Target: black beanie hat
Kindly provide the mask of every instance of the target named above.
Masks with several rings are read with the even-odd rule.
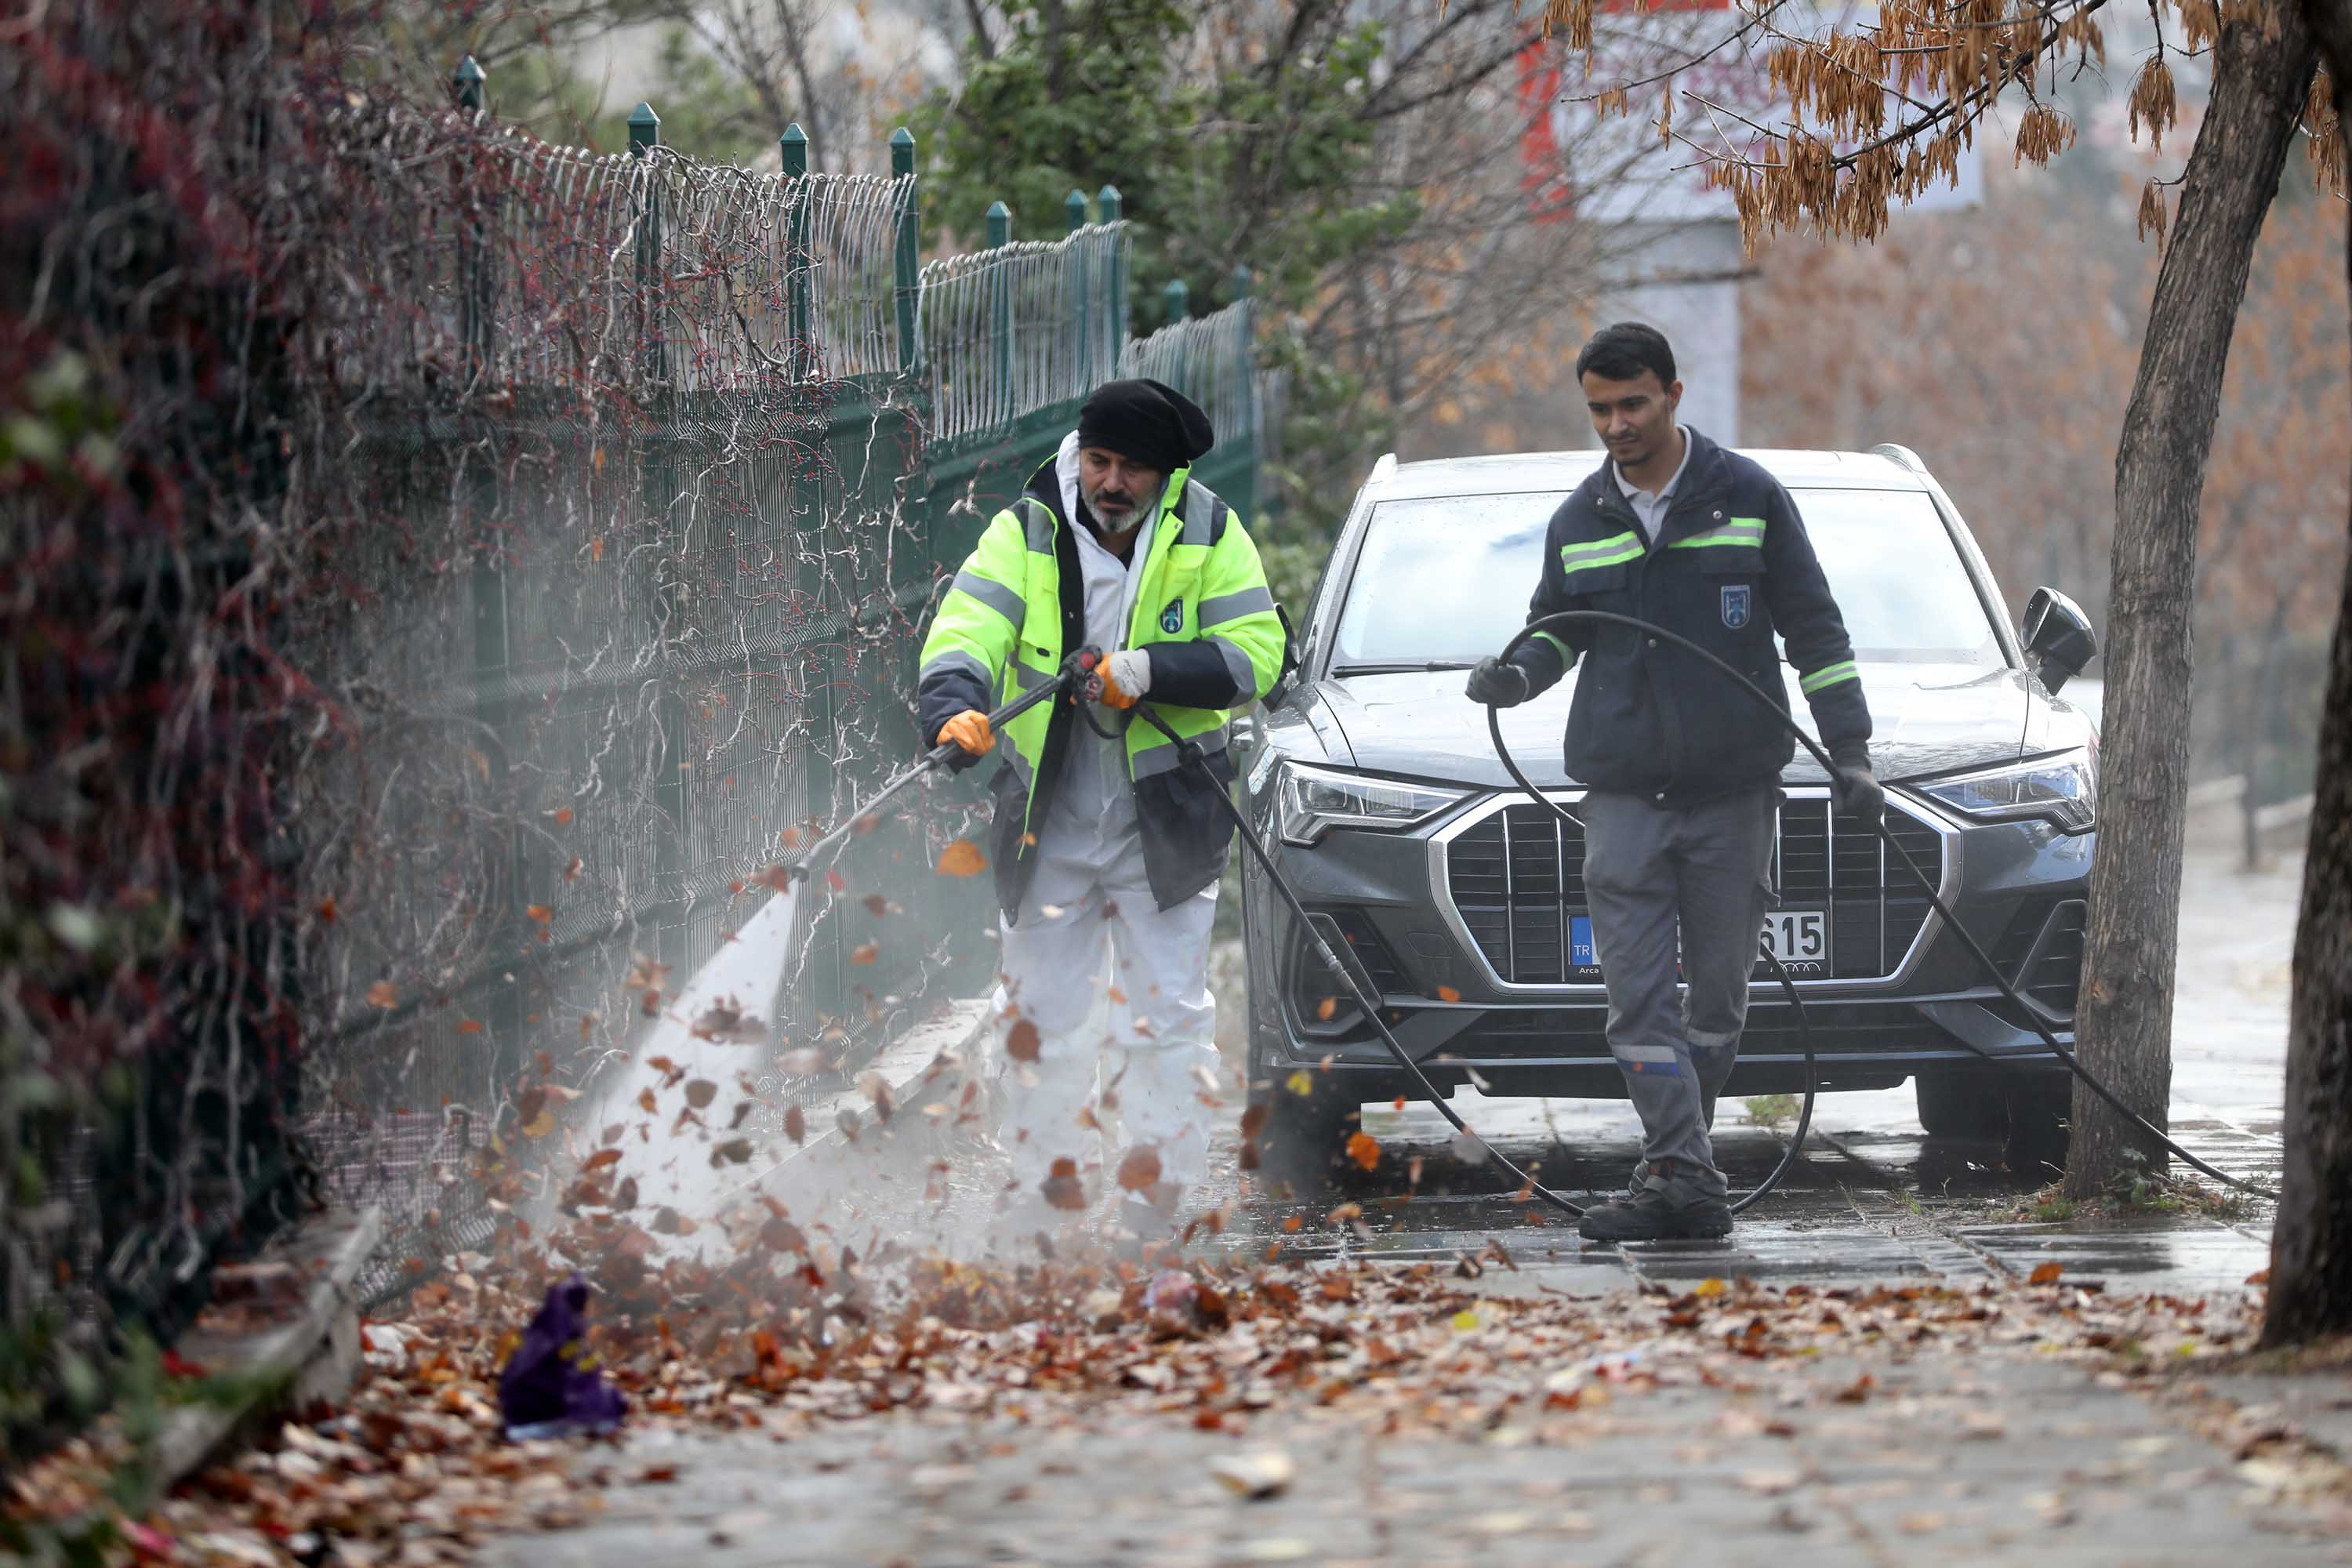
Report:
[[[1212,448],[1215,437],[1206,413],[1181,393],[1156,379],[1138,378],[1107,382],[1089,396],[1080,410],[1077,429],[1080,447],[1098,447],[1165,473],[1191,465]]]

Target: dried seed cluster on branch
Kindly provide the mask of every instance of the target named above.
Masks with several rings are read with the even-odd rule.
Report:
[[[1683,73],[1716,50],[1708,47],[1662,75],[1667,102],[1657,121],[1661,135],[1693,153],[1709,185],[1732,195],[1748,245],[1784,229],[1871,242],[1884,233],[1890,209],[1957,181],[1961,162],[1998,105],[2008,114],[2015,162],[2044,164],[2074,145],[2077,128],[2045,94],[2063,74],[2104,64],[2105,48],[2097,14],[2105,0],[1885,0],[1873,26],[1801,31],[1793,0],[1744,0],[1737,36],[1766,42],[1766,75],[1786,105],[1774,123],[1762,123],[1678,82]],[[2271,25],[2273,0],[2170,0],[2158,14],[2166,33],[2191,52],[2209,48],[2224,26]],[[2162,41],[2137,72],[2127,100],[2128,129],[2158,150],[2179,112],[2173,76]],[[2315,83],[2305,120],[2315,174],[2326,189],[2343,190],[2340,148],[2325,80]],[[1541,26],[1591,54],[1592,0],[1549,0]],[[2162,238],[2167,220],[2163,187],[2151,181],[2142,198],[2140,229]],[[1592,99],[1600,113],[1628,111],[1626,88],[1601,86]]]

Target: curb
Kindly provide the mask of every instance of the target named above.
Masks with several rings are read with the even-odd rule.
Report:
[[[242,1436],[251,1436],[276,1413],[290,1406],[339,1398],[353,1383],[362,1360],[357,1280],[382,1237],[382,1210],[373,1206],[310,1215],[273,1238],[252,1262],[215,1269],[210,1327],[203,1317],[172,1348],[210,1374],[234,1379],[242,1391],[232,1401],[185,1405],[166,1415],[157,1437],[154,1458],[160,1490],[168,1490]],[[239,1328],[224,1320],[241,1307],[273,1312],[269,1321]]]

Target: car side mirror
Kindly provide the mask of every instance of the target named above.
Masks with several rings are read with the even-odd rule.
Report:
[[[1264,700],[1267,707],[1278,706],[1289,692],[1301,664],[1297,650],[1297,637],[1286,608],[1277,603],[1276,613],[1284,633],[1279,672]]]
[[[2070,597],[2045,585],[2035,590],[2029,598],[2021,620],[2021,631],[2028,659],[2048,690],[2054,694],[2083,669],[2098,652],[2097,637],[2086,616]]]

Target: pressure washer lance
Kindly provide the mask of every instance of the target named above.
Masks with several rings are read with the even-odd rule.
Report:
[[[955,742],[944,740],[882,786],[877,794],[850,813],[842,825],[814,842],[803,856],[786,866],[786,875],[809,879],[829,847],[835,852],[864,824],[868,825],[895,796],[917,781],[952,761],[962,750]],[[1089,646],[1070,655],[1064,661],[1057,674],[985,716],[992,735],[1020,714],[1066,691],[1090,676],[1101,657],[1098,650]]]
[[[1147,700],[1137,704],[1135,710],[1175,744],[1181,763],[1200,768],[1212,787],[1210,793],[1220,803],[1311,945],[1316,959],[1353,996],[1360,1013],[1373,1025],[1390,1053],[1418,1087],[1419,1093],[1456,1131],[1474,1142],[1491,1162],[1519,1183],[1519,1194],[1534,1197],[1571,1216],[1581,1217],[1585,1208],[1537,1182],[1475,1131],[1454,1110],[1447,1094],[1436,1087],[1381,1016],[1381,1002],[1372,987],[1346,964],[1310,919],[1296,891],[1275,863],[1263,840],[1231,798],[1229,788],[1208,768],[1206,754],[1195,741],[1179,735]],[[1816,1093],[1813,1046],[1801,995],[1776,954],[1765,955],[1793,1008],[1806,1059],[1807,1089],[1797,1127],[1778,1165],[1758,1187],[1730,1202],[1731,1211],[1741,1212],[1772,1191],[1793,1166],[1808,1132]]]
[[[2126,1105],[2068,1050],[1941,898],[1937,889],[1881,818],[1875,825],[1877,835],[1913,877],[1937,914],[2038,1037],[2042,1046],[2121,1116],[2189,1166],[2229,1187],[2275,1201],[2275,1192],[2225,1173],[2190,1152]],[[1738,669],[1685,637],[1636,617],[1595,609],[1557,612],[1528,623],[1507,643],[1498,657],[1506,659],[1534,635],[1578,622],[1622,626],[1682,647],[1722,673],[1775,717],[1833,778],[1837,768],[1822,746],[1795,723],[1784,708]],[[1529,782],[1510,754],[1502,736],[1498,708],[1488,707],[1489,731],[1499,759],[1524,792],[1570,825],[1576,820]],[[1964,1039],[1965,1047],[1990,1062],[2004,1059]]]

